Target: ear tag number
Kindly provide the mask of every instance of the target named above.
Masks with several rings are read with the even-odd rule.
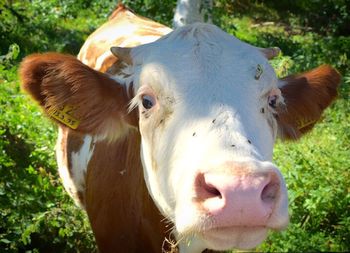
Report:
[[[65,125],[73,129],[75,129],[79,126],[80,122],[80,121],[73,116],[74,109],[76,109],[73,106],[68,105],[58,108],[51,107],[48,112],[49,115]]]
[[[258,64],[256,70],[255,77],[256,81],[257,79],[258,81],[263,73],[263,69],[261,65],[259,64]]]
[[[300,130],[311,125],[312,124],[313,124],[317,121],[315,120],[310,120],[302,119],[298,121],[297,124],[298,129]]]

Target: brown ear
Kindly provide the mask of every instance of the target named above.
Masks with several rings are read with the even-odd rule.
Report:
[[[96,71],[88,67],[72,56],[53,53],[47,53],[45,54],[35,54],[25,58],[21,64],[19,73],[21,78],[22,89],[29,93],[43,108],[46,113],[59,124],[67,126],[83,133],[104,136],[102,137],[114,138],[122,134],[127,128],[127,124],[130,120],[127,111],[127,107],[129,100],[125,88],[104,74]]]
[[[283,139],[298,139],[305,133],[311,130],[316,123],[320,118],[323,112],[337,96],[337,88],[341,80],[340,74],[333,68],[327,65],[322,65],[322,66],[301,74],[289,76],[281,80],[279,85],[285,102],[286,107],[277,110],[278,114],[277,119],[279,127],[279,137]]]

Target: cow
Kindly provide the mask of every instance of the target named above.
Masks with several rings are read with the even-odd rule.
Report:
[[[165,241],[175,240],[170,250],[177,248],[181,252],[201,252],[205,250],[250,249],[261,243],[266,237],[269,230],[283,230],[289,222],[287,192],[284,180],[276,164],[271,161],[275,139],[296,140],[312,129],[326,109],[336,97],[341,75],[329,65],[323,65],[312,70],[278,79],[268,60],[279,52],[276,48],[258,48],[243,42],[210,24],[197,23],[183,26],[173,30],[137,15],[122,6],[112,15],[111,19],[88,38],[77,59],[73,56],[54,53],[36,54],[26,57],[20,65],[21,86],[43,109],[44,113],[60,126],[56,150],[59,172],[66,190],[87,213],[100,252],[161,252]]]

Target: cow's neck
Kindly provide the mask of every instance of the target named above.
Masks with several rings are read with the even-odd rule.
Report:
[[[197,22],[202,22],[211,23],[212,21],[212,0],[178,0],[176,9],[174,17],[174,22],[173,24],[174,28],[180,27],[185,25],[190,24]]]
[[[165,225],[162,217],[149,195],[144,180],[142,167],[140,159],[140,135],[135,129],[125,137],[113,143],[103,142],[95,142],[93,150],[93,154],[89,162],[85,180],[85,191],[84,198],[85,206],[100,252],[126,252],[161,252],[162,244],[165,237]],[[68,139],[72,145],[76,143],[78,138],[85,138],[72,133]]]

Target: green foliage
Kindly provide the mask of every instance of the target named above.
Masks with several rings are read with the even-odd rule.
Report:
[[[349,18],[349,1],[344,0],[280,1],[239,0],[235,1],[217,0],[213,11],[214,22],[230,33],[249,43],[262,47],[279,46],[284,53],[271,62],[279,76],[302,71],[327,62],[337,68],[344,77],[338,101],[327,110],[321,123],[298,143],[277,143],[273,160],[280,166],[286,180],[289,194],[291,223],[286,231],[272,234],[256,251],[349,251],[350,233],[350,162],[350,66],[349,55],[350,41],[348,28]],[[24,56],[35,52],[56,51],[76,54],[87,36],[103,22],[116,6],[116,2],[111,0],[40,0],[12,1],[0,0],[0,252],[96,252],[94,240],[85,213],[78,209],[63,190],[57,171],[54,156],[54,144],[56,137],[56,127],[43,117],[37,106],[25,95],[20,92],[17,74],[18,63]],[[170,25],[176,1],[142,0],[123,0],[137,13]]]
[[[263,20],[282,22],[287,25],[298,26],[307,30],[311,30],[324,35],[342,35],[346,36],[350,35],[350,2],[347,0],[297,0],[293,1],[287,0],[237,0],[233,1],[217,0],[216,16],[222,16],[226,14],[233,15],[240,17],[248,15],[253,19],[262,21]]]
[[[290,19],[293,16],[298,15],[298,19],[299,24],[305,27],[312,27],[316,31],[325,34],[348,35],[350,34],[350,29],[349,25],[350,21],[350,2],[346,0],[300,0],[296,1],[280,0],[281,1],[266,0],[265,2],[267,6],[273,8]]]
[[[19,92],[17,76],[17,67],[11,65],[18,55],[18,46],[14,43],[7,54],[1,58],[0,71],[2,82],[0,86],[0,198],[0,252],[34,251],[41,252],[52,252],[63,251],[74,252],[78,251],[87,252],[92,252],[95,248],[92,234],[85,214],[74,205],[62,188],[57,172],[54,157],[54,144],[56,137],[56,128],[49,122],[43,118],[37,107],[25,96]]]
[[[174,13],[176,5],[176,1],[172,1],[166,0],[168,1],[160,0],[123,0],[122,2],[134,10],[137,10],[137,14],[144,16],[161,23],[170,26],[172,26],[172,20]]]
[[[97,28],[99,24],[103,23],[116,4],[112,1],[62,0],[36,0],[12,1],[0,0],[0,53],[4,54],[9,46],[14,42],[18,44],[22,52],[22,57],[30,53],[36,52],[55,51],[77,54],[87,35]]]

